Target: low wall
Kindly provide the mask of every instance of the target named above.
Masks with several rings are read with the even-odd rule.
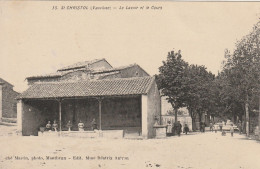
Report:
[[[2,117],[2,122],[13,123],[17,123],[17,118],[6,118]]]
[[[105,130],[101,131],[97,130],[95,131],[63,131],[60,133],[61,132],[50,131],[38,132],[38,136],[51,137],[57,137],[61,135],[63,137],[71,137],[88,138],[109,138],[118,139],[123,138],[123,130]]]
[[[192,127],[192,120],[190,116],[178,116],[177,119],[182,125],[182,130],[186,123],[191,131]],[[175,118],[173,115],[163,115],[162,118],[162,125],[167,125],[168,123],[169,120],[171,124],[174,124]]]

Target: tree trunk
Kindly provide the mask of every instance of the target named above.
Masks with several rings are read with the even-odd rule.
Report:
[[[177,117],[177,110],[179,109],[175,108],[174,107],[175,115],[175,122],[176,124],[178,120]]]
[[[246,114],[246,136],[249,137],[249,113],[248,106],[249,108],[248,101],[248,93],[246,96],[245,110]]]
[[[193,115],[196,113],[193,112],[191,108],[189,110],[190,116],[192,119],[192,131],[196,131],[196,126],[195,117],[197,117]]]
[[[192,118],[192,131],[196,131],[196,124],[195,119],[197,118],[193,117]]]
[[[202,119],[201,121],[202,116],[201,112],[197,113],[199,114],[199,121],[201,124]]]

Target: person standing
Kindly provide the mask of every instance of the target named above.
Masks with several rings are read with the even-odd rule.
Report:
[[[203,132],[203,124],[204,123],[200,122],[200,132]]]
[[[214,126],[215,133],[217,133],[218,127],[217,123],[215,123]]]
[[[201,132],[205,132],[205,123],[203,122],[201,122]]]
[[[172,134],[172,125],[170,119],[167,123],[167,136],[171,136]]]
[[[238,124],[239,134],[242,134],[242,124],[240,120],[239,121],[238,123],[237,126]]]
[[[210,122],[210,131],[213,132],[213,124],[214,123]]]
[[[182,130],[182,126],[179,120],[178,122],[178,128],[177,133],[178,131],[178,136],[180,136]]]
[[[231,124],[230,131],[232,137],[233,137],[234,129],[233,124]]]
[[[188,125],[186,124],[185,123],[184,131],[186,135],[187,135],[187,134],[189,131]]]
[[[222,120],[219,124],[220,131],[222,131],[222,129],[223,125]]]

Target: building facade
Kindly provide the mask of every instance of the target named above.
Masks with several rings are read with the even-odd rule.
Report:
[[[2,122],[2,118],[16,118],[17,114],[17,105],[16,107],[17,102],[16,97],[17,97],[19,93],[13,90],[13,85],[9,83],[1,78],[0,79],[0,119]]]
[[[160,95],[154,77],[146,77],[122,78],[100,80],[65,82],[50,82],[38,83],[33,85],[19,96],[18,113],[18,125],[23,135],[38,135],[39,128],[45,126],[48,121],[59,121],[60,129],[62,131],[67,131],[66,125],[70,120],[73,124],[72,129],[77,131],[77,125],[81,120],[85,125],[85,130],[91,130],[91,122],[93,119],[97,119],[97,125],[99,130],[122,130],[125,132],[133,132],[138,133],[144,138],[152,138],[156,135],[153,126],[156,120],[155,117],[160,116]]]
[[[83,122],[85,131],[91,131],[91,121],[96,118],[98,129],[104,131],[113,130],[121,130],[125,133],[136,133],[145,138],[152,138],[156,135],[153,126],[155,124],[156,118],[160,116],[161,108],[161,104],[160,95],[154,77],[149,76],[140,66],[136,64],[114,68],[104,59],[79,63],[60,69],[54,74],[29,77],[27,79],[30,87],[18,97],[19,101],[18,108],[18,126],[23,135],[38,135],[39,128],[45,126],[48,121],[59,121],[60,131],[67,131],[66,125],[68,121],[72,122],[72,130],[77,132],[79,121]]]

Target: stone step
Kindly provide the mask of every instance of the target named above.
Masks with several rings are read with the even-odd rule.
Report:
[[[4,122],[0,122],[0,125],[11,126],[17,126],[17,123],[12,123]]]

